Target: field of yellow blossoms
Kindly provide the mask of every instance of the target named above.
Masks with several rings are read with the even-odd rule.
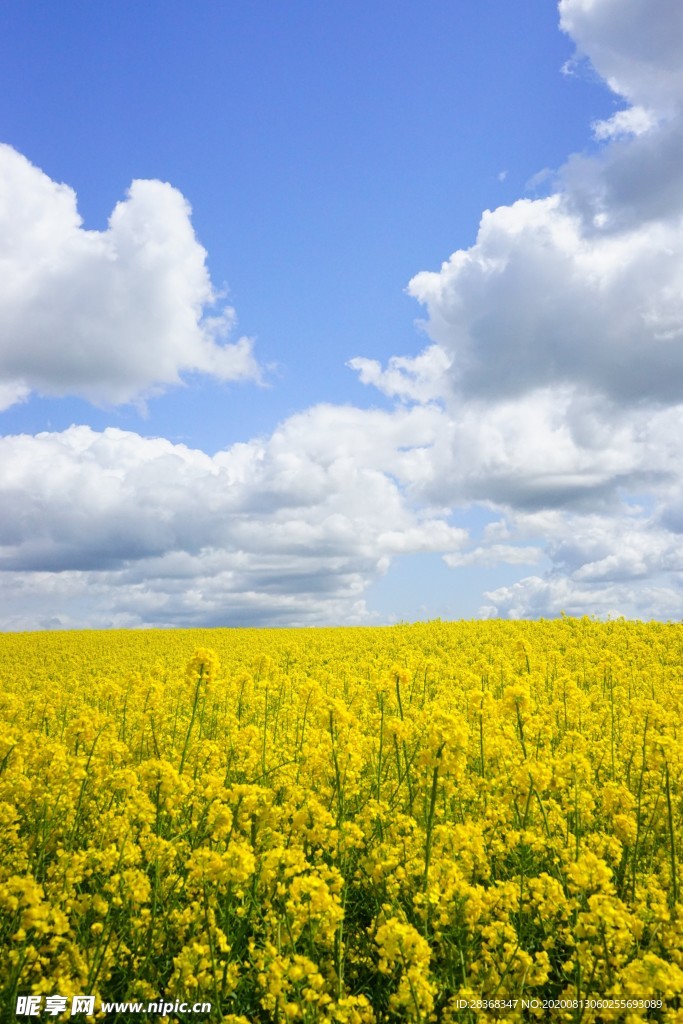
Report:
[[[200,1019],[238,1024],[297,1021],[357,1024],[403,1021],[683,1021],[683,625],[565,618],[553,621],[432,623],[381,628],[134,631],[4,634],[0,645],[0,1020],[14,1021],[19,996],[91,993],[101,1000],[205,1000],[213,1007]],[[83,1020],[64,1012],[43,1019]],[[165,1019],[200,1020],[179,1012]]]

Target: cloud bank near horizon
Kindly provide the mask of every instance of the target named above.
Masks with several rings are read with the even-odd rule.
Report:
[[[389,413],[319,406],[290,418],[267,439],[237,444],[212,456],[160,438],[147,438],[111,427],[100,433],[82,425],[57,433],[0,438],[0,505],[8,511],[0,528],[0,568],[9,584],[0,597],[0,616],[9,629],[75,625],[85,620],[92,625],[315,624],[368,621],[363,595],[369,581],[384,573],[392,556],[404,552],[458,551],[467,534],[430,510],[410,507],[387,466],[400,473],[415,445],[433,442],[439,411],[421,408]]]

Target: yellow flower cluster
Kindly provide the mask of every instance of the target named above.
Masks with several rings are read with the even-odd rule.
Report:
[[[0,635],[0,1020],[13,1019],[19,994],[89,994],[110,1001],[162,999],[212,1003],[208,1020],[240,1024],[519,1021],[683,1021],[683,625],[578,619],[552,621],[431,623],[370,629],[118,631]]]

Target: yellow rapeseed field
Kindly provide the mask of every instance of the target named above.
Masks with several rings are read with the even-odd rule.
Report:
[[[379,628],[74,632],[0,635],[0,977],[2,1022],[38,1004],[44,1020],[130,1019],[130,1012],[101,1009],[104,1001],[167,1000],[166,1020],[364,1024],[400,1021],[683,1021],[683,625],[564,618],[555,621],[430,623]],[[96,1017],[71,1016],[63,1000],[94,995]],[[206,1005],[200,1013],[177,1009],[184,1003]]]

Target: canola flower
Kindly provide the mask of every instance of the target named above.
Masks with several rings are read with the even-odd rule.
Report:
[[[12,1021],[18,994],[93,993],[100,1000],[210,1001],[212,1021],[363,1024],[534,1020],[683,1022],[683,626],[564,618],[554,621],[429,623],[370,629],[115,631],[0,635],[0,1018]],[[661,1002],[661,1008],[589,1005],[609,1000]],[[556,1009],[522,1008],[520,1000],[554,1000]]]

